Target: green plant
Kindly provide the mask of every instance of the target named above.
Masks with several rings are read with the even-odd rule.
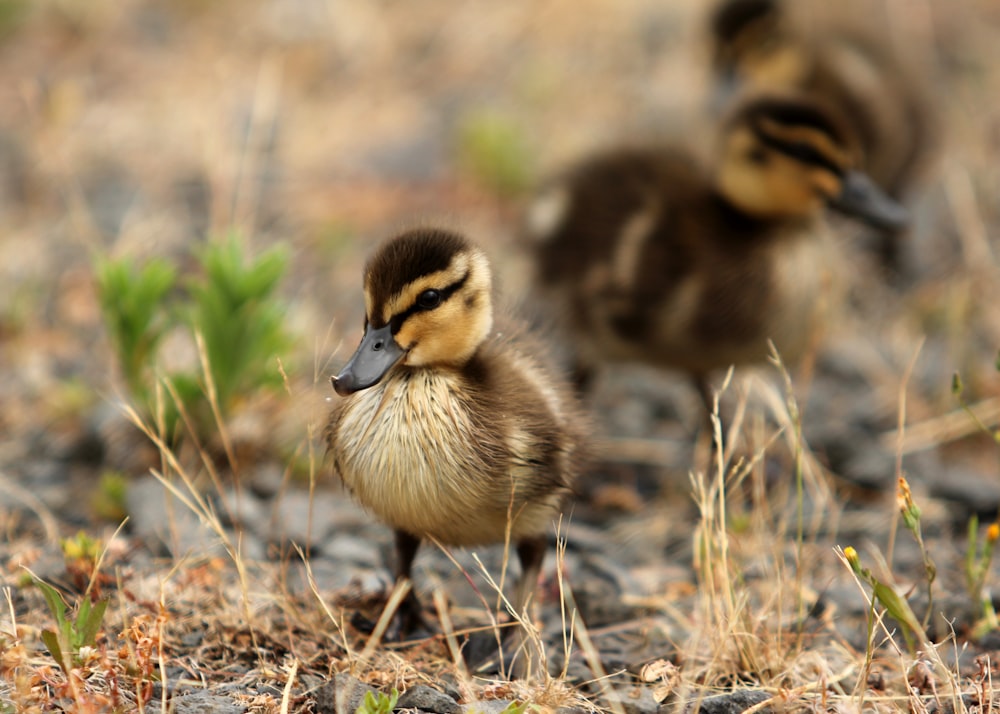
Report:
[[[6,39],[15,34],[23,24],[30,11],[31,7],[29,0],[0,0],[0,39]]]
[[[389,695],[381,692],[375,693],[371,690],[367,691],[363,701],[356,710],[356,714],[390,714],[395,708],[398,697],[398,691],[394,688]]]
[[[979,522],[975,515],[969,520],[968,539],[964,569],[967,591],[974,604],[981,608],[981,618],[974,628],[978,634],[983,634],[1000,626],[991,598],[983,593],[993,556],[996,542],[1000,537],[1000,523],[994,522],[988,527],[981,545],[978,537]]]
[[[911,653],[915,653],[917,644],[923,646],[927,644],[927,638],[923,626],[904,597],[897,593],[893,586],[879,579],[868,569],[862,566],[857,552],[853,547],[849,546],[842,550],[842,557],[857,577],[872,588],[871,610],[869,614],[869,641],[871,637],[875,616],[874,609],[876,601],[882,604],[888,613],[902,625],[902,632]]]
[[[270,249],[254,260],[248,261],[238,236],[232,233],[226,240],[210,243],[200,252],[199,261],[204,275],[188,282],[190,327],[202,335],[207,360],[219,405],[224,415],[235,405],[240,397],[261,387],[278,387],[281,383],[281,377],[274,365],[274,358],[289,345],[290,340],[284,326],[284,312],[275,297],[275,291],[287,265],[287,253],[279,247]]]
[[[981,431],[992,438],[1000,446],[1000,430],[994,430],[987,426],[970,406],[963,396],[964,386],[960,373],[954,372],[952,379],[952,393],[956,398],[962,408],[968,415],[978,428]],[[999,352],[994,364],[997,371],[1000,371],[1000,354]]]
[[[62,550],[67,573],[72,580],[75,587],[81,590],[92,588],[98,593],[106,577],[99,574],[99,565],[103,556],[104,544],[98,539],[92,538],[83,531],[79,531],[76,535],[60,540],[60,546]]]
[[[33,577],[34,583],[42,592],[56,625],[56,630],[44,630],[41,635],[45,646],[68,678],[73,668],[86,662],[86,652],[84,648],[94,648],[109,601],[104,598],[93,604],[88,596],[82,598],[75,618],[69,619],[68,608],[57,590],[39,578]]]
[[[155,259],[139,267],[130,257],[117,260],[100,259],[96,265],[98,295],[102,313],[128,388],[132,394],[147,406],[151,390],[151,373],[160,341],[171,326],[171,320],[163,302],[175,285],[177,276],[175,268],[162,259]]]
[[[119,471],[108,470],[101,473],[96,489],[91,493],[91,507],[95,515],[103,520],[121,521],[127,514],[125,503],[128,481],[125,475]]]
[[[282,380],[274,360],[291,342],[276,290],[287,265],[286,252],[274,247],[253,260],[248,258],[239,234],[233,233],[223,239],[209,242],[197,255],[199,271],[177,288],[177,268],[163,260],[153,260],[141,266],[129,259],[98,261],[96,271],[98,292],[104,319],[129,392],[145,416],[151,416],[169,442],[173,442],[182,413],[201,443],[206,443],[218,420],[227,418],[243,399],[267,388],[279,388]],[[166,333],[180,328],[188,330],[200,347],[200,369],[162,371],[159,361],[160,346]],[[168,385],[166,391],[160,388],[159,379]]]
[[[466,117],[460,126],[458,147],[460,163],[486,186],[502,195],[514,195],[524,190],[530,184],[532,171],[531,153],[522,130],[509,118],[493,112],[476,112]]]
[[[914,501],[908,483],[901,475],[898,479],[897,492],[898,505],[904,524],[911,533],[916,541],[921,554],[926,576],[928,605],[927,611],[923,623],[923,628],[926,629],[933,611],[933,584],[936,578],[936,568],[925,545],[920,525],[920,519],[921,511]]]

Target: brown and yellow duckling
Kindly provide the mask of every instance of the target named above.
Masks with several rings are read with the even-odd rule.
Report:
[[[396,531],[396,577],[409,579],[418,544],[428,538],[446,545],[470,546],[504,542],[508,536],[516,546],[522,570],[513,605],[522,613],[535,589],[546,549],[547,538],[564,505],[581,466],[585,419],[570,386],[557,373],[540,345],[515,323],[494,324],[490,266],[484,253],[456,232],[423,228],[402,233],[381,245],[364,268],[365,327],[361,343],[342,371],[331,380],[338,394],[345,398],[333,408],[325,434],[335,470],[355,498]],[[412,592],[401,611],[404,632],[421,622],[419,603]]]
[[[793,360],[811,344],[822,324],[837,251],[829,237],[823,214],[828,205],[880,227],[897,228],[905,224],[908,214],[858,169],[850,132],[844,128],[835,113],[816,102],[797,97],[758,97],[743,104],[724,126],[716,165],[704,167],[683,147],[620,149],[586,160],[544,188],[528,212],[528,232],[537,258],[539,287],[567,326],[577,354],[578,382],[584,384],[594,368],[606,362],[634,361],[685,371],[694,377],[707,407],[712,403],[706,379],[711,370],[764,360],[771,339],[785,360]]]
[[[795,91],[805,93],[836,108],[860,150],[861,168],[888,194],[899,200],[912,188],[927,165],[936,134],[932,108],[918,81],[873,34],[859,27],[804,17],[783,0],[724,0],[715,8],[710,25],[717,98],[733,97],[739,89],[751,91]],[[903,270],[903,237],[899,230],[883,230],[878,237],[878,255],[883,266],[892,272]]]

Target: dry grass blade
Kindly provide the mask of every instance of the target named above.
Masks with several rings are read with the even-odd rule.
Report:
[[[456,635],[448,608],[447,599],[442,589],[436,588],[433,593],[433,600],[445,640],[448,647],[457,676],[458,685],[464,696],[470,689],[470,677]]]
[[[219,539],[236,568],[240,586],[245,619],[258,658],[263,657],[258,641],[256,629],[253,625],[253,616],[250,608],[249,577],[246,566],[241,554],[241,540],[234,544],[211,506],[201,494],[192,477],[180,462],[173,450],[166,444],[159,434],[154,432],[131,406],[126,405],[126,413],[129,418],[155,445],[171,470],[181,479],[187,492],[181,491],[175,483],[163,473],[153,470],[152,474],[168,491],[198,517],[200,522],[208,527]],[[204,462],[211,462],[209,455],[199,448],[200,459]],[[221,482],[216,485],[222,495]]]
[[[320,593],[312,571],[311,565],[309,560],[298,544],[295,544],[295,549],[303,563],[306,571],[307,582],[311,592],[315,597],[324,613],[337,630],[342,641],[335,643],[346,653],[349,660],[353,660],[353,654],[342,619],[335,617],[325,599]]]
[[[0,492],[4,492],[25,505],[37,516],[45,531],[47,539],[52,543],[59,543],[59,530],[58,521],[50,509],[45,506],[43,502],[28,490],[20,486],[4,473],[0,471]]]
[[[400,606],[412,588],[412,584],[407,580],[397,580],[382,612],[358,659],[352,663],[352,673],[356,667],[365,667],[371,661],[387,630]]]
[[[293,659],[291,667],[287,675],[287,680],[284,687],[280,709],[280,714],[289,714],[290,708],[292,691],[299,665],[298,659]]]
[[[609,684],[610,676],[603,665],[599,650],[595,645],[585,624],[576,615],[578,609],[571,588],[568,583],[564,583],[562,595],[574,614],[573,621],[575,625],[574,632],[588,666],[596,677],[591,681],[597,684],[604,701],[609,703],[611,711],[615,714],[625,714],[625,707],[621,700],[612,694]]]
[[[968,411],[960,408],[943,415],[909,425],[902,435],[899,428],[882,434],[880,441],[887,448],[897,447],[903,455],[919,452],[982,433],[981,424],[991,429],[1000,425],[1000,397],[991,397],[970,405]]]
[[[903,443],[905,431],[906,413],[906,390],[920,354],[924,341],[921,337],[904,372],[899,386],[897,420],[897,442],[895,446],[895,475],[898,480],[903,476],[902,462],[903,458]],[[899,509],[893,509],[893,513],[889,533],[889,542],[887,548],[887,560],[892,563],[896,536],[900,515]]]
[[[200,364],[205,383],[205,391],[221,441],[233,474],[238,496],[240,486],[239,469],[228,428],[222,416],[217,390],[203,335],[200,330],[195,330],[194,335]],[[180,410],[182,402],[175,391],[170,392]],[[195,436],[195,430],[185,418],[186,425],[191,435]],[[215,482],[221,493],[221,483],[216,475]]]

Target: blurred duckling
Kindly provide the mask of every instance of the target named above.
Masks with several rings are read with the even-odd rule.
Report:
[[[686,147],[618,149],[586,160],[544,187],[527,213],[527,232],[536,253],[539,289],[567,327],[576,355],[578,386],[585,387],[595,367],[608,362],[635,361],[684,371],[691,374],[706,405],[711,411],[712,399],[707,380],[712,370],[764,360],[771,339],[786,362],[797,359],[816,338],[829,298],[838,251],[829,238],[824,209],[829,206],[884,229],[904,226],[908,213],[859,170],[851,135],[833,110],[806,98],[767,96],[747,100],[724,125],[716,165],[703,167]]]
[[[460,234],[433,228],[406,231],[381,245],[364,270],[365,327],[359,348],[331,383],[343,398],[331,412],[325,435],[334,469],[355,498],[396,531],[396,577],[409,579],[418,545],[426,538],[457,547],[505,542],[507,536],[515,544],[522,569],[513,604],[523,613],[537,584],[550,530],[558,517],[581,467],[586,428],[582,410],[565,379],[557,375],[541,344],[515,323],[494,324],[490,267],[484,254]],[[423,623],[413,590],[401,609],[399,625],[404,633]]]
[[[711,17],[711,38],[717,102],[724,104],[741,89],[752,91],[797,91],[807,93],[836,108],[844,117],[847,127],[861,151],[861,168],[889,195],[900,200],[911,189],[927,165],[936,134],[932,108],[916,80],[872,34],[859,27],[813,22],[808,25],[780,0],[722,0]],[[905,272],[904,234],[897,230],[882,230],[877,237],[877,253],[882,266],[891,274]]]

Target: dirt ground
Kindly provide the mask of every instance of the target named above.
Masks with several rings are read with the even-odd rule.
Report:
[[[712,3],[696,0],[390,1],[339,0],[0,0],[0,515],[3,594],[0,604],[0,711],[348,711],[357,703],[336,693],[358,681],[387,693],[427,685],[447,694],[448,702],[412,704],[430,712],[516,707],[684,711],[713,695],[745,690],[767,696],[721,702],[726,709],[927,710],[988,706],[999,631],[967,591],[968,523],[976,515],[980,545],[1000,506],[1000,374],[996,363],[1000,339],[1000,5],[994,0],[900,0],[842,3],[832,13],[867,26],[911,67],[933,101],[940,128],[935,158],[909,202],[915,218],[907,256],[913,271],[902,286],[883,283],[850,226],[839,229],[853,281],[846,305],[808,369],[790,375],[801,420],[791,419],[784,379],[773,365],[738,371],[722,399],[738,445],[728,479],[710,468],[696,395],[682,378],[636,367],[612,370],[600,377],[593,399],[601,464],[586,481],[562,532],[566,549],[549,558],[540,597],[541,656],[552,676],[536,684],[511,683],[472,662],[493,647],[490,620],[500,611],[490,579],[505,569],[501,549],[445,554],[429,547],[418,560],[418,591],[451,617],[464,658],[444,634],[410,646],[366,644],[389,588],[390,535],[341,493],[324,465],[318,435],[333,395],[328,379],[352,351],[362,321],[361,266],[375,244],[402,226],[438,221],[462,229],[488,250],[510,302],[528,302],[528,263],[516,240],[525,199],[537,181],[586,152],[622,141],[679,141],[709,155],[713,123],[704,25]],[[291,254],[280,297],[294,346],[281,356],[286,389],[263,401],[250,398],[227,428],[251,445],[236,474],[222,462],[216,481],[193,448],[168,465],[123,413],[130,399],[102,321],[93,268],[99,256],[167,257],[190,271],[192,249],[236,229],[254,252],[282,244]],[[55,584],[74,613],[95,570],[61,542],[82,530],[107,548],[87,595],[112,598],[92,651],[79,656],[72,675],[60,669],[42,636],[56,618],[29,573]],[[855,579],[840,549],[850,545],[873,574],[909,600],[928,637],[909,649],[897,614],[869,627],[871,581]],[[921,512],[922,544],[900,524],[898,476],[905,474]],[[125,477],[120,509],[102,509],[101,478],[110,471]],[[196,364],[191,340],[170,336],[165,361]],[[991,563],[984,574],[986,600],[1000,573]],[[937,568],[928,603],[928,556]]]

